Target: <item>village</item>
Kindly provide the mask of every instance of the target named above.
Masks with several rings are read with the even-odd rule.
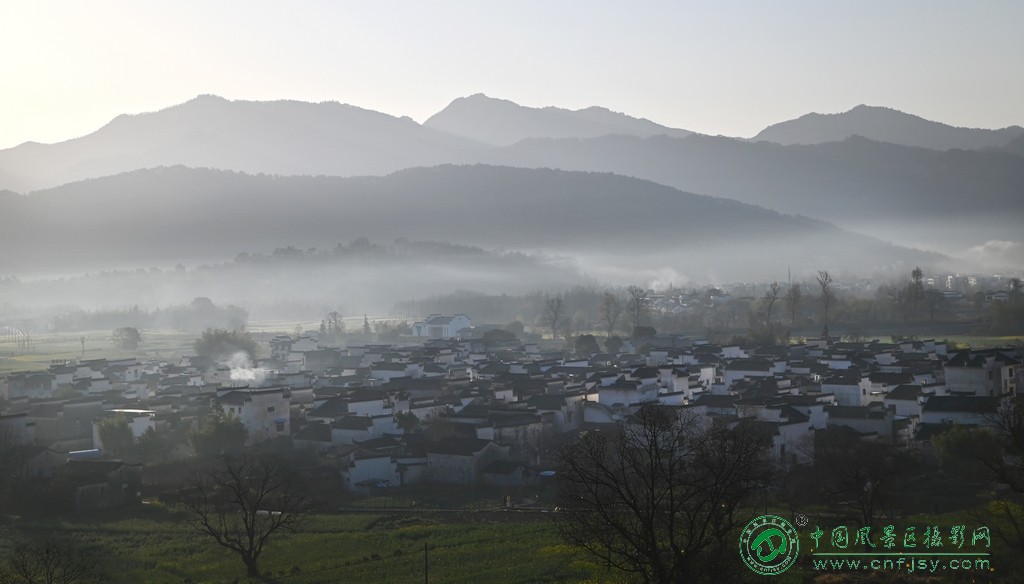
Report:
[[[30,449],[23,474],[36,491],[54,480],[69,486],[64,504],[77,510],[114,507],[138,501],[160,482],[142,479],[151,464],[190,460],[202,446],[193,436],[201,429],[216,434],[215,424],[240,421],[245,447],[271,443],[303,455],[304,474],[337,491],[364,495],[417,484],[514,488],[539,484],[557,472],[559,448],[581,434],[623,423],[644,404],[669,405],[694,423],[713,425],[757,424],[771,439],[764,455],[784,470],[813,462],[815,433],[833,427],[851,428],[862,440],[908,445],[928,454],[932,437],[955,425],[984,427],[996,424],[1002,401],[1015,396],[1024,379],[1020,348],[955,349],[940,340],[846,341],[826,335],[785,345],[717,344],[693,336],[667,335],[624,339],[617,352],[581,354],[520,338],[498,326],[473,326],[469,315],[433,315],[415,324],[401,343],[340,346],[318,340],[318,331],[275,336],[261,350],[270,356],[251,360],[182,356],[180,360],[94,359],[53,363],[47,370],[9,373],[0,386],[4,407],[0,422],[6,436]],[[103,444],[111,419],[131,431],[127,443]]]

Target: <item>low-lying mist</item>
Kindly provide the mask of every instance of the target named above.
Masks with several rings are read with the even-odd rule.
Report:
[[[491,294],[521,294],[536,290],[559,289],[590,281],[570,259],[496,251],[445,243],[397,241],[385,247],[361,238],[330,250],[280,248],[269,254],[239,253],[233,261],[187,268],[121,270],[57,279],[19,280],[11,277],[0,280],[0,318],[54,315],[76,311],[121,310],[137,307],[145,311],[194,303],[195,298],[207,298],[218,305],[236,305],[248,311],[249,320],[318,320],[333,309],[345,314],[389,314],[397,301],[465,290]],[[204,324],[192,325],[180,320],[164,323],[175,328],[201,329]]]

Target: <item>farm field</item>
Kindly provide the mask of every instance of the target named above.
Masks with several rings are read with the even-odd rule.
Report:
[[[604,576],[604,570],[586,560],[581,553],[562,544],[555,525],[545,514],[508,513],[508,520],[495,519],[501,513],[464,511],[457,513],[394,511],[309,516],[297,533],[282,533],[272,539],[259,563],[265,582],[305,584],[336,582],[361,583],[424,582],[424,545],[426,549],[430,582],[460,583],[502,582],[506,583],[616,581],[595,578],[595,571]],[[95,546],[108,571],[111,584],[161,583],[176,584],[185,582],[224,583],[246,581],[245,568],[237,556],[191,530],[178,512],[157,505],[61,520],[8,520],[0,525],[0,554],[4,554],[16,542],[57,532],[68,535],[83,546]]]

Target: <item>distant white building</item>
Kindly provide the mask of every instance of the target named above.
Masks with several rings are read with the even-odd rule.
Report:
[[[414,323],[412,326],[414,336],[432,338],[452,338],[457,337],[462,330],[471,327],[471,320],[466,314],[457,314],[452,316],[448,316],[437,314],[433,314],[423,321]]]

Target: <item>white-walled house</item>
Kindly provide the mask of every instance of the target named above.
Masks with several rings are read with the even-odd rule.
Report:
[[[964,350],[952,355],[943,367],[945,383],[949,392],[955,394],[972,394],[976,396],[998,396],[1003,394],[1016,392],[1016,376],[1020,369],[1022,363],[1008,357],[998,350],[976,351]]]
[[[342,481],[343,488],[347,491],[369,493],[376,486],[382,484],[398,484],[397,465],[390,455],[366,450],[358,449],[352,454],[347,465],[341,469]]]
[[[626,406],[643,402],[652,402],[658,400],[658,385],[652,385],[644,386],[637,382],[624,380],[620,380],[612,384],[598,386],[598,403],[608,406],[618,404]]]
[[[413,335],[418,337],[435,338],[452,338],[457,337],[462,330],[472,327],[471,320],[466,314],[456,314],[452,316],[448,316],[437,314],[433,314],[423,321],[417,322],[412,325]]]
[[[893,437],[895,430],[894,426],[895,412],[894,408],[886,408],[879,403],[871,406],[846,406],[838,405],[825,407],[828,415],[828,426],[846,426],[862,434],[875,434],[880,437],[889,438]]]
[[[290,435],[290,400],[286,393],[284,387],[262,389],[238,389],[225,392],[219,392],[218,399],[224,413],[238,418],[246,429],[248,434],[247,443],[249,445],[272,438]]]
[[[338,418],[331,425],[332,443],[337,444],[348,444],[380,438],[387,434],[399,434],[400,430],[392,414],[388,414],[372,416],[366,415],[350,415]]]
[[[849,370],[824,378],[821,383],[821,393],[832,393],[838,406],[859,406],[866,405],[868,400],[866,398],[867,390],[866,385],[862,386],[860,373],[855,370]]]
[[[911,384],[901,384],[890,391],[885,397],[883,402],[886,407],[891,407],[895,409],[896,418],[915,417],[920,418],[922,411],[924,402],[929,396],[923,392],[921,385]]]
[[[811,460],[813,449],[814,429],[809,417],[794,407],[784,404],[749,403],[737,402],[737,412],[740,418],[739,423],[754,423],[765,429],[771,438],[770,453],[772,459],[783,464],[805,464]]]
[[[749,377],[769,377],[774,375],[773,364],[765,359],[737,359],[725,364],[723,377],[725,386],[730,386],[735,382],[741,379]]]
[[[495,460],[505,460],[508,456],[508,448],[489,440],[465,438],[466,439],[446,438],[427,447],[427,477],[430,482],[440,484],[451,484],[467,486],[475,486],[482,482],[483,469]]]

